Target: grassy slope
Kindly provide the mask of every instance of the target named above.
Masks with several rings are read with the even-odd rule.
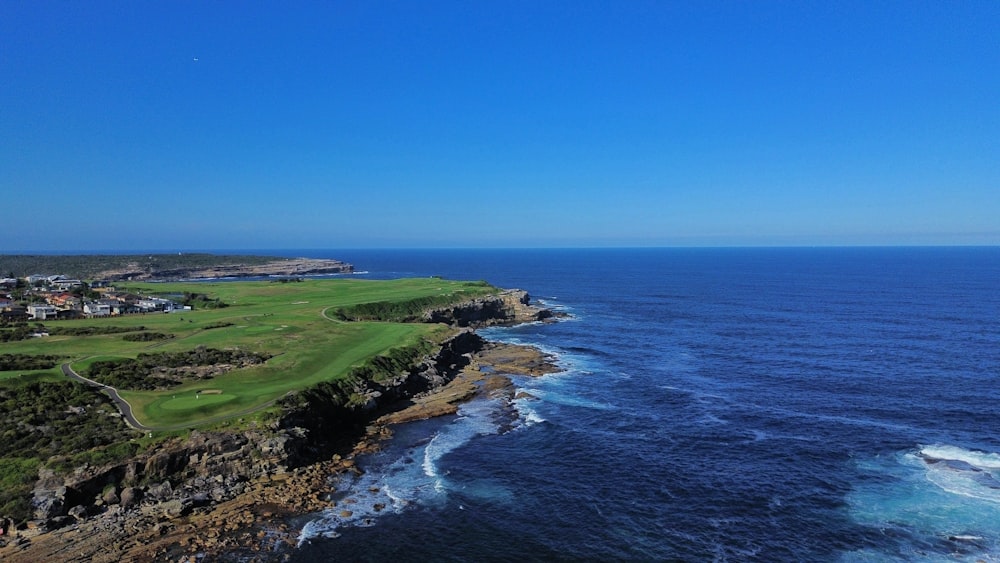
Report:
[[[129,284],[145,293],[169,294],[189,291],[208,294],[230,304],[227,308],[93,320],[59,321],[51,326],[144,326],[149,330],[175,334],[175,339],[155,342],[125,342],[120,334],[82,337],[57,336],[0,344],[0,353],[54,354],[66,357],[81,374],[96,357],[133,357],[141,352],[188,350],[200,345],[217,348],[234,347],[276,355],[263,366],[233,371],[209,380],[189,382],[166,391],[150,392],[123,392],[140,421],[153,426],[197,423],[206,418],[236,414],[315,383],[343,376],[349,368],[389,349],[424,339],[442,340],[449,329],[435,325],[370,322],[344,323],[331,320],[322,313],[329,309],[374,301],[400,301],[431,296],[450,296],[457,302],[492,290],[480,284],[428,279],[381,281],[333,279],[284,284],[264,282],[179,283]],[[203,328],[221,322],[233,324],[222,328]],[[203,390],[222,391],[211,395],[195,393]],[[0,380],[14,374],[0,372]],[[40,377],[54,375],[50,370]]]

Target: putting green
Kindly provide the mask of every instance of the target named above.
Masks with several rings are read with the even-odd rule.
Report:
[[[216,406],[230,402],[236,399],[235,395],[223,393],[205,394],[187,392],[182,395],[172,397],[160,403],[160,408],[167,411],[181,411],[202,410],[211,409]]]

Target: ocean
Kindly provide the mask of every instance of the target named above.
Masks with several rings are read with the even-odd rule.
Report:
[[[1000,547],[1000,248],[788,248],[776,249],[435,250],[291,251],[286,253],[347,260],[372,279],[435,275],[525,289],[536,299],[571,316],[562,322],[482,330],[488,339],[534,345],[554,355],[564,371],[538,378],[514,377],[516,385],[535,398],[518,399],[515,425],[500,423],[501,405],[485,400],[465,404],[456,416],[402,425],[382,452],[358,460],[365,475],[336,485],[337,507],[296,521],[304,529],[292,561],[533,561],[566,560],[788,561],[999,561]]]

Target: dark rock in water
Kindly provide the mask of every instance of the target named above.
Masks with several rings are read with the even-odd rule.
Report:
[[[941,460],[944,465],[950,469],[958,471],[967,471],[978,472],[983,471],[975,466],[964,461],[958,460]]]

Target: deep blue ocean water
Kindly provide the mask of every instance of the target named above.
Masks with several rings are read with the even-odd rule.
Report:
[[[454,279],[484,279],[501,286],[527,289],[533,297],[572,314],[572,320],[482,331],[487,338],[535,345],[556,355],[565,372],[534,379],[516,378],[516,384],[538,398],[517,400],[518,421],[511,431],[495,419],[501,405],[485,401],[470,403],[457,416],[401,426],[385,450],[361,461],[365,475],[337,486],[338,507],[301,518],[304,531],[293,561],[388,560],[997,561],[1000,555],[1000,248],[830,248],[820,249],[452,250],[288,252],[348,260],[372,278],[438,275]]]

